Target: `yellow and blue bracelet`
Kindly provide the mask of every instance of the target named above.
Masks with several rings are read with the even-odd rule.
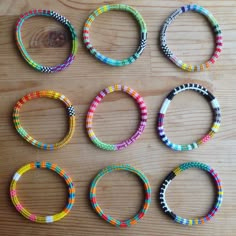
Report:
[[[207,89],[202,86],[198,84],[187,83],[177,87],[170,92],[165,99],[158,114],[157,131],[163,143],[167,145],[170,148],[176,151],[187,151],[192,150],[199,147],[202,144],[206,143],[209,139],[213,137],[216,132],[218,132],[220,126],[221,120],[221,113],[220,106],[217,100]],[[186,90],[190,90],[195,91],[203,95],[210,103],[214,112],[214,120],[211,128],[209,132],[202,138],[197,141],[190,144],[186,144],[182,145],[172,143],[166,135],[164,129],[164,118],[168,108],[174,96],[181,92],[186,91]]]
[[[223,193],[222,184],[220,178],[219,178],[217,173],[209,166],[205,164],[197,162],[188,162],[190,163],[185,163],[181,165],[171,172],[169,174],[165,179],[161,185],[159,192],[160,204],[163,211],[176,222],[185,225],[196,225],[203,224],[212,219],[212,218],[216,213],[219,209],[222,204],[223,198]],[[186,219],[179,216],[174,213],[169,207],[166,200],[166,192],[168,187],[174,178],[182,172],[191,168],[197,168],[205,171],[209,173],[214,179],[216,184],[217,190],[217,199],[211,211],[204,217],[197,218],[191,219]]]
[[[67,68],[74,60],[77,53],[78,47],[78,38],[75,30],[70,21],[56,12],[49,10],[32,10],[28,12],[21,15],[16,24],[16,42],[19,49],[23,57],[29,65],[33,67],[35,69],[41,72],[52,73],[61,71]],[[42,16],[51,17],[57,21],[65,26],[70,31],[72,40],[72,47],[71,52],[68,58],[61,64],[53,67],[41,65],[33,61],[33,60],[28,53],[23,43],[21,35],[21,29],[24,22],[26,20],[35,16]]]
[[[131,144],[133,143],[140,137],[144,130],[146,126],[147,120],[147,108],[142,97],[135,91],[132,89],[126,86],[118,85],[113,85],[115,86],[110,86],[101,91],[95,98],[91,104],[87,114],[86,123],[86,127],[88,134],[89,137],[94,144],[98,147],[105,150],[112,151],[121,150],[127,147]],[[97,138],[92,128],[93,117],[96,109],[106,95],[117,91],[121,91],[126,93],[133,97],[137,103],[140,109],[141,117],[139,125],[139,127],[135,133],[128,139],[117,144],[108,144],[101,141]]]
[[[198,5],[194,4],[190,4],[182,7],[173,12],[165,21],[161,29],[160,36],[160,40],[161,48],[165,56],[171,61],[183,70],[192,72],[195,71],[202,71],[209,68],[219,57],[222,50],[223,44],[223,38],[222,33],[220,27],[218,23],[212,14],[206,9]],[[215,51],[210,59],[206,62],[202,64],[193,66],[194,65],[187,64],[178,58],[176,56],[169,48],[167,44],[166,36],[166,32],[170,24],[174,21],[176,17],[183,13],[187,12],[190,11],[194,11],[199,13],[205,16],[209,21],[213,28],[213,29],[215,36],[215,41],[216,45],[215,47]]]
[[[113,5],[106,5],[99,8],[92,13],[89,17],[85,23],[83,31],[83,37],[84,43],[87,48],[90,52],[93,55],[99,60],[106,64],[113,66],[118,66],[116,67],[128,65],[132,63],[138,59],[146,46],[147,38],[147,28],[143,18],[139,12],[133,8],[127,5],[121,4],[115,4]],[[126,59],[120,60],[116,60],[105,56],[96,50],[93,46],[90,41],[89,33],[92,22],[94,21],[96,17],[105,12],[111,11],[115,11],[113,10],[120,11],[126,11],[132,14],[140,25],[141,34],[140,35],[140,42],[138,47],[136,51],[133,55]]]
[[[90,191],[90,199],[92,206],[99,216],[109,223],[115,226],[120,227],[127,227],[136,224],[139,220],[143,218],[147,211],[151,203],[151,187],[147,178],[143,173],[133,167],[129,165],[112,165],[107,167],[100,171],[96,177],[94,179],[91,184]],[[96,191],[97,185],[101,178],[105,175],[111,172],[118,170],[122,170],[131,172],[137,175],[142,181],[144,185],[145,195],[145,200],[143,205],[139,212],[132,218],[124,221],[118,220],[104,213],[104,211],[102,210],[97,202],[96,195]]]
[[[55,164],[52,164],[48,162],[34,162],[26,165],[20,168],[14,175],[12,181],[10,185],[10,196],[13,204],[17,210],[19,212],[26,218],[34,222],[41,223],[50,223],[58,221],[65,217],[67,215],[68,215],[72,208],[74,204],[75,200],[75,188],[73,184],[72,179],[66,174],[64,170],[59,167]],[[41,168],[48,169],[54,171],[64,179],[68,187],[68,202],[65,208],[61,212],[54,215],[48,216],[38,216],[29,212],[20,202],[17,195],[17,188],[16,190],[17,183],[23,174],[30,170],[39,169],[37,168]]]
[[[16,104],[13,111],[13,122],[18,133],[28,142],[36,147],[46,150],[51,150],[58,149],[62,147],[68,143],[71,139],[74,133],[76,120],[75,122],[75,110],[68,98],[67,99],[64,95],[54,91],[48,90],[44,91],[36,91],[24,96],[24,97],[19,100]],[[67,109],[69,118],[69,130],[65,138],[59,142],[55,144],[49,144],[43,143],[38,141],[28,134],[26,130],[21,126],[20,119],[20,110],[24,103],[33,99],[39,98],[43,98],[42,97],[54,99],[58,99],[64,103]]]

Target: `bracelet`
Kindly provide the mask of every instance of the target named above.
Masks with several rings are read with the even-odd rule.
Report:
[[[92,206],[99,216],[109,223],[115,226],[120,227],[128,227],[128,226],[136,224],[139,220],[143,218],[147,211],[151,203],[151,188],[148,180],[146,176],[141,172],[133,167],[129,165],[111,165],[101,170],[91,183],[90,192],[90,199]],[[131,172],[135,174],[143,181],[145,193],[145,200],[141,210],[132,218],[124,221],[115,219],[114,218],[110,216],[105,214],[97,202],[96,195],[96,189],[97,185],[100,180],[104,175],[113,171],[115,170],[122,170]]]
[[[19,49],[23,57],[29,65],[33,67],[35,69],[41,72],[52,73],[64,70],[65,69],[74,61],[78,48],[78,38],[75,30],[69,20],[55,12],[50,10],[32,10],[22,15],[21,15],[16,24],[16,42]],[[70,31],[72,40],[72,47],[71,52],[69,56],[64,62],[63,64],[57,65],[52,67],[48,66],[44,66],[37,63],[33,61],[33,60],[28,53],[23,43],[21,35],[21,29],[24,22],[26,20],[34,16],[42,16],[51,17],[66,27]]]
[[[49,90],[47,91],[36,91],[29,94],[20,99],[16,104],[14,108],[13,115],[13,122],[18,133],[28,142],[36,147],[46,150],[51,150],[58,149],[62,147],[69,142],[73,135],[75,127],[75,110],[68,98],[67,98],[63,95],[59,93],[54,91]],[[68,112],[69,120],[69,129],[68,133],[64,139],[59,142],[55,144],[46,144],[38,141],[28,134],[27,132],[21,125],[19,117],[20,115],[20,110],[24,103],[33,99],[40,98],[43,97],[54,99],[58,99],[63,102],[66,106]]]
[[[71,178],[66,174],[64,170],[59,167],[55,164],[52,164],[48,162],[34,162],[26,165],[22,167],[17,171],[13,177],[10,187],[10,196],[13,204],[17,210],[19,212],[26,218],[34,222],[41,223],[50,223],[58,221],[65,217],[71,210],[74,204],[75,200],[75,188]],[[54,171],[64,179],[68,187],[68,191],[69,193],[68,198],[68,202],[65,208],[61,212],[51,216],[37,216],[34,214],[30,213],[27,209],[23,207],[18,198],[17,195],[16,185],[20,178],[23,174],[30,170],[37,169],[39,168],[49,169],[53,171]]]
[[[202,7],[195,4],[190,4],[192,5],[187,5],[180,8],[175,11],[167,18],[162,27],[160,35],[160,40],[161,48],[165,56],[175,64],[182,69],[188,71],[202,71],[209,68],[218,58],[222,50],[223,44],[223,39],[220,27],[213,15],[206,9]],[[174,21],[177,16],[183,13],[187,12],[188,11],[194,11],[199,13],[205,16],[209,21],[213,28],[213,29],[215,36],[215,41],[216,45],[215,47],[215,51],[210,59],[206,62],[202,64],[193,66],[194,65],[187,64],[185,63],[181,60],[177,58],[175,54],[171,51],[167,45],[166,34],[167,29],[172,22]]]
[[[87,114],[86,123],[86,127],[88,134],[88,135],[93,143],[98,147],[102,149],[112,151],[121,150],[125,148],[136,141],[141,135],[143,132],[147,122],[147,108],[142,97],[135,91],[132,89],[126,86],[118,85],[113,85],[115,86],[110,86],[101,91],[95,98],[91,104],[89,110]],[[140,109],[141,115],[141,117],[139,127],[137,131],[128,139],[117,144],[108,144],[101,141],[97,138],[92,128],[92,124],[94,113],[98,105],[107,94],[117,91],[121,91],[124,92],[128,94],[135,99]]]
[[[220,126],[221,120],[221,115],[220,106],[217,100],[207,89],[202,86],[198,84],[194,84],[188,83],[190,84],[184,84],[180,86],[177,87],[168,94],[164,101],[158,114],[158,119],[157,130],[161,139],[163,142],[165,144],[170,148],[176,151],[188,151],[199,147],[199,145],[206,143],[209,139],[213,137],[216,132],[218,132]],[[174,96],[181,92],[185,91],[187,90],[192,90],[197,92],[201,94],[209,101],[214,112],[214,118],[212,126],[209,132],[202,138],[197,141],[190,144],[186,144],[182,145],[172,143],[168,138],[165,133],[164,128],[164,118],[168,107],[170,103]]]
[[[159,193],[160,203],[162,210],[176,222],[185,225],[192,225],[203,224],[211,219],[219,209],[222,203],[223,199],[223,192],[221,180],[219,178],[216,172],[209,166],[205,164],[197,162],[188,162],[190,163],[185,163],[181,165],[178,167],[168,175],[161,185]],[[179,174],[183,171],[188,169],[191,168],[198,168],[210,173],[210,174],[214,179],[216,184],[217,190],[217,199],[215,204],[211,211],[209,212],[207,216],[199,218],[190,219],[186,219],[181,217],[177,215],[171,210],[167,204],[165,195],[168,187],[171,182],[175,177],[175,176]]]
[[[90,52],[93,55],[99,60],[103,62],[112,66],[123,66],[128,65],[132,63],[139,58],[143,51],[146,46],[147,38],[147,28],[143,18],[139,12],[133,8],[127,5],[121,4],[116,4],[112,5],[106,5],[99,8],[92,13],[89,17],[85,23],[83,31],[83,35],[84,43],[87,48]],[[136,52],[133,55],[126,59],[120,60],[116,60],[105,56],[96,50],[93,46],[90,41],[89,32],[92,22],[94,21],[96,17],[105,12],[112,11],[114,10],[121,11],[126,11],[132,14],[139,24],[140,26],[141,31],[140,38],[140,42]]]

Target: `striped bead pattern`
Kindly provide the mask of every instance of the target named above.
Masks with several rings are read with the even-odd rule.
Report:
[[[209,68],[218,59],[223,47],[223,38],[221,30],[219,25],[213,15],[206,9],[200,6],[194,4],[190,4],[182,7],[173,12],[165,21],[161,29],[160,38],[161,49],[166,57],[183,70],[192,72],[195,71],[203,71]],[[176,57],[176,55],[171,51],[167,45],[166,34],[166,32],[170,24],[174,21],[177,16],[188,11],[194,11],[199,13],[205,16],[209,21],[213,28],[213,29],[215,36],[215,41],[216,45],[215,47],[215,51],[210,59],[206,62],[200,65],[195,65],[195,66],[188,64],[184,63],[183,61]]]
[[[132,63],[139,58],[143,51],[146,46],[147,40],[147,29],[146,24],[144,20],[139,12],[133,8],[127,5],[121,4],[116,4],[112,5],[106,5],[99,8],[92,13],[89,17],[85,23],[83,31],[83,37],[84,43],[89,51],[93,55],[99,60],[106,64],[113,66],[118,66],[116,67],[128,65]],[[140,37],[140,42],[138,47],[136,51],[133,55],[126,59],[120,60],[116,60],[105,56],[96,50],[93,46],[90,41],[89,33],[92,22],[94,21],[96,17],[105,12],[112,11],[114,10],[119,11],[126,11],[132,14],[138,22],[139,23],[141,32]]]
[[[92,180],[90,191],[90,199],[92,206],[99,216],[109,223],[115,226],[124,228],[135,224],[141,219],[142,219],[147,212],[148,209],[151,203],[151,188],[149,182],[147,178],[143,173],[131,166],[123,164],[124,165],[112,165],[107,167],[100,171],[93,181]],[[124,221],[115,219],[112,217],[108,215],[106,215],[97,202],[96,195],[96,188],[98,183],[102,177],[106,174],[116,170],[122,170],[131,172],[135,174],[143,181],[145,193],[145,200],[141,210],[132,218]]]
[[[147,122],[147,108],[142,97],[135,91],[132,89],[126,86],[118,85],[113,85],[115,86],[110,86],[101,91],[95,98],[91,104],[87,115],[86,122],[86,127],[88,134],[88,135],[93,143],[98,147],[102,149],[112,151],[121,150],[133,143],[140,137],[144,130]],[[133,97],[136,101],[140,109],[141,114],[141,118],[140,122],[139,127],[135,133],[128,139],[117,144],[108,144],[101,141],[97,138],[92,128],[93,117],[96,109],[99,104],[106,95],[113,92],[117,92],[115,91],[121,91],[126,93]]]
[[[223,193],[222,184],[220,178],[219,178],[217,173],[209,166],[205,164],[197,162],[188,162],[190,163],[185,163],[176,168],[175,170],[169,173],[169,174],[163,182],[161,186],[159,191],[160,205],[164,212],[176,222],[180,224],[187,225],[196,225],[203,224],[211,219],[216,213],[219,209],[222,204],[223,198]],[[198,218],[190,219],[186,219],[179,216],[174,213],[169,207],[166,201],[166,191],[169,185],[174,178],[178,175],[185,170],[189,169],[191,168],[197,168],[205,171],[210,173],[210,174],[214,179],[216,184],[217,190],[217,197],[216,202],[213,207],[212,209],[206,216]]]
[[[50,223],[61,220],[63,218],[67,215],[68,215],[72,208],[74,204],[75,200],[75,188],[71,178],[66,174],[64,170],[59,167],[55,164],[52,164],[48,162],[34,162],[26,165],[20,168],[14,175],[12,181],[10,185],[10,195],[12,202],[17,210],[19,212],[26,218],[34,222],[41,223]],[[51,170],[55,172],[62,177],[65,181],[68,187],[68,202],[65,208],[61,212],[54,215],[48,216],[38,216],[29,212],[20,202],[17,195],[17,183],[23,174],[30,170],[39,169],[37,168],[42,168]]]
[[[68,143],[71,139],[74,133],[76,120],[75,122],[75,112],[74,108],[68,98],[67,98],[63,95],[59,93],[54,91],[49,90],[47,91],[36,91],[24,96],[24,97],[19,100],[16,104],[13,111],[13,122],[18,133],[28,142],[38,148],[46,150],[51,150],[58,149],[62,147]],[[69,130],[65,138],[59,142],[55,144],[46,144],[38,141],[28,134],[26,130],[21,126],[20,119],[20,110],[24,103],[33,99],[39,98],[43,97],[45,98],[58,99],[64,103],[67,109],[69,118]]]
[[[78,47],[78,38],[75,30],[69,20],[55,12],[50,10],[32,10],[22,15],[21,15],[16,24],[16,42],[19,49],[23,57],[30,66],[31,66],[35,69],[41,72],[50,73],[58,72],[63,70],[67,68],[74,60],[77,53]],[[21,29],[24,22],[26,20],[34,16],[42,16],[51,17],[57,21],[62,24],[70,31],[72,40],[72,45],[71,52],[67,59],[65,60],[63,64],[57,65],[52,67],[46,66],[41,65],[33,61],[33,60],[28,53],[23,43],[21,33]]]
[[[176,151],[187,151],[192,150],[199,147],[202,144],[206,143],[209,139],[213,137],[216,132],[218,132],[221,122],[221,113],[220,106],[217,100],[207,89],[202,86],[198,84],[194,84],[188,83],[177,87],[168,94],[163,103],[159,113],[158,112],[157,131],[161,139],[163,142],[165,144],[170,148]],[[212,107],[214,114],[214,118],[212,126],[209,132],[203,137],[197,141],[190,144],[186,144],[182,145],[172,143],[168,138],[165,133],[164,128],[164,118],[167,111],[167,109],[174,96],[181,92],[186,91],[186,90],[190,90],[195,91],[203,95],[210,103]]]

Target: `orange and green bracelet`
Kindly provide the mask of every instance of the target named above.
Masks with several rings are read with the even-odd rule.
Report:
[[[41,223],[50,223],[58,221],[65,217],[67,215],[68,215],[72,208],[74,204],[75,200],[75,188],[71,178],[66,174],[64,170],[59,167],[55,164],[52,164],[48,162],[34,162],[26,165],[20,168],[14,175],[12,181],[10,185],[10,196],[13,204],[17,210],[19,212],[26,218],[34,222]],[[23,174],[30,170],[39,169],[37,168],[42,168],[51,170],[55,172],[62,177],[65,181],[68,187],[68,202],[66,206],[61,212],[54,215],[48,216],[38,216],[29,212],[26,208],[23,207],[19,200],[17,195],[17,191],[16,187],[17,183]]]
[[[13,115],[13,122],[18,133],[28,142],[36,147],[46,150],[51,150],[58,149],[62,147],[68,143],[71,139],[73,135],[75,127],[75,110],[68,98],[67,98],[63,95],[57,92],[49,90],[45,90],[47,91],[36,91],[26,95],[17,102],[14,108]],[[28,134],[26,130],[21,126],[20,119],[20,110],[24,103],[33,99],[39,98],[43,98],[42,97],[54,99],[58,99],[63,102],[66,106],[68,112],[69,120],[69,130],[65,138],[59,142],[55,144],[48,144],[38,141]]]
[[[92,206],[99,216],[109,223],[115,226],[120,227],[127,227],[136,224],[139,220],[143,218],[147,211],[151,203],[151,187],[147,178],[142,172],[129,165],[124,164],[122,165],[112,165],[107,167],[100,171],[94,179],[91,184],[90,191],[90,199]],[[119,170],[127,171],[131,172],[137,175],[142,181],[144,185],[145,194],[145,198],[144,203],[142,207],[138,213],[132,218],[124,221],[122,220],[118,220],[108,215],[106,215],[97,202],[96,195],[96,191],[97,185],[101,178],[105,175],[111,172],[116,170],[121,171]]]

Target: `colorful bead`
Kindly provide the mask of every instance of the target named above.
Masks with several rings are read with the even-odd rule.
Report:
[[[128,65],[132,63],[139,58],[143,51],[146,46],[147,38],[147,29],[146,24],[144,20],[139,12],[133,8],[127,5],[121,4],[115,4],[113,5],[106,5],[99,8],[92,13],[89,17],[85,23],[83,31],[83,35],[84,43],[91,54],[95,56],[96,58],[104,63],[108,64],[112,66],[123,66]],[[105,56],[96,50],[93,46],[90,41],[89,33],[92,22],[94,21],[96,17],[105,12],[112,11],[114,10],[121,11],[126,11],[132,14],[138,22],[140,26],[141,31],[140,38],[140,42],[136,52],[130,57],[126,59],[120,60],[116,60]]]
[[[158,112],[158,116],[157,133],[158,131],[160,137],[164,144],[165,144],[170,148],[176,151],[186,151],[192,150],[199,147],[200,144],[206,143],[209,139],[213,137],[216,132],[218,132],[220,126],[221,120],[221,115],[220,106],[217,100],[207,89],[202,86],[198,84],[187,83],[177,87],[168,94],[163,103],[159,113]],[[167,109],[174,96],[181,92],[185,91],[187,90],[192,90],[197,92],[203,95],[210,103],[214,112],[214,119],[213,124],[209,132],[202,138],[197,141],[190,144],[186,144],[182,145],[172,143],[168,138],[165,133],[164,128],[164,118],[167,111]]]
[[[119,85],[115,85],[107,88],[101,91],[95,98],[91,104],[87,115],[86,122],[86,127],[88,134],[88,135],[93,143],[98,147],[105,150],[115,151],[117,150],[121,150],[125,148],[136,141],[141,135],[143,132],[147,122],[147,109],[143,99],[137,92],[130,88],[126,86]],[[102,100],[106,95],[117,91],[121,91],[126,93],[133,97],[136,101],[140,109],[141,114],[141,118],[138,130],[128,139],[124,141],[117,144],[107,144],[99,140],[96,136],[92,128],[92,125],[94,113],[97,107]]]
[[[176,222],[185,225],[192,225],[203,224],[211,219],[219,209],[222,203],[223,199],[223,192],[221,180],[219,178],[217,173],[209,166],[205,164],[197,162],[188,162],[190,163],[185,163],[176,168],[175,170],[169,173],[169,174],[163,182],[160,188],[159,193],[160,203],[162,210]],[[209,212],[207,216],[199,218],[190,219],[186,219],[179,216],[174,213],[169,207],[166,200],[166,193],[167,189],[171,182],[175,177],[176,176],[182,172],[191,168],[198,168],[210,173],[210,174],[214,179],[216,184],[217,190],[217,199],[215,204],[211,211]]]
[[[67,98],[63,95],[59,93],[54,91],[49,90],[47,91],[36,91],[29,94],[20,99],[16,104],[14,108],[13,115],[13,122],[18,133],[28,142],[36,147],[46,150],[51,150],[58,149],[62,147],[68,143],[71,139],[74,133],[75,125],[75,112],[74,108],[68,98]],[[59,142],[55,144],[46,144],[38,141],[28,134],[26,130],[21,126],[20,119],[20,110],[24,103],[33,99],[40,98],[43,97],[54,99],[58,99],[63,102],[66,106],[69,118],[69,129],[68,133],[64,139]]]
[[[78,38],[75,30],[69,20],[55,12],[50,10],[32,10],[22,15],[21,15],[16,24],[16,42],[19,49],[23,57],[29,65],[33,67],[35,69],[41,72],[52,73],[61,71],[67,68],[74,60],[77,53],[78,47]],[[26,20],[35,16],[42,16],[51,17],[63,25],[70,31],[72,40],[72,47],[71,52],[69,56],[64,62],[63,64],[57,65],[52,67],[46,66],[41,65],[33,61],[33,60],[28,53],[23,43],[21,33],[21,29],[24,22]]]
[[[182,7],[173,12],[166,20],[163,25],[161,30],[160,37],[161,48],[166,57],[179,67],[184,70],[193,72],[194,71],[202,71],[209,68],[218,59],[223,47],[223,38],[220,27],[213,15],[206,9],[200,6],[194,4],[190,4]],[[213,28],[213,29],[215,36],[216,45],[215,47],[215,51],[210,59],[206,62],[204,64],[198,65],[193,66],[185,63],[183,61],[176,57],[176,56],[169,48],[167,44],[166,36],[166,32],[170,24],[174,21],[177,16],[188,11],[194,11],[199,13],[205,16],[209,21]]]
[[[146,176],[141,172],[133,167],[129,165],[111,165],[101,170],[91,183],[90,192],[90,199],[92,206],[99,216],[109,223],[115,226],[120,227],[128,227],[128,226],[136,224],[141,218],[143,218],[147,211],[151,203],[151,188],[148,180]],[[132,218],[124,221],[122,220],[117,220],[110,216],[105,214],[103,210],[102,210],[97,202],[96,195],[96,191],[97,185],[100,180],[104,175],[113,171],[115,170],[122,170],[131,172],[135,174],[143,181],[145,193],[145,198],[144,203],[141,210],[140,209],[139,213]]]
[[[20,213],[26,218],[34,222],[41,223],[50,223],[61,220],[63,218],[67,215],[68,215],[72,208],[74,204],[75,200],[75,188],[71,178],[65,172],[65,171],[55,164],[52,164],[48,162],[34,162],[26,165],[20,168],[14,175],[12,181],[10,185],[10,196],[13,204]],[[63,210],[63,211],[54,215],[50,216],[36,216],[35,214],[31,214],[27,209],[22,206],[19,200],[17,195],[17,191],[16,187],[17,183],[24,173],[25,173],[30,170],[39,169],[37,168],[42,168],[51,170],[55,172],[62,177],[65,181],[68,187],[68,202],[66,206]]]

